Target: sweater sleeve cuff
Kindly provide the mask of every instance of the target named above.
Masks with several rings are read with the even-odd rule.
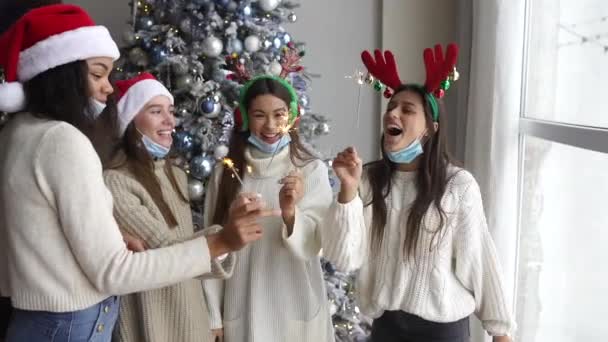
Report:
[[[315,232],[316,231],[315,227],[311,227],[311,222],[306,220],[304,215],[296,205],[295,211],[294,224],[291,235],[289,235],[287,226],[283,223],[281,228],[282,234],[282,238],[287,248],[297,257],[303,260],[307,260],[311,257],[319,252],[320,248]]]
[[[223,328],[223,324],[222,320],[221,315],[219,312],[215,313],[216,312],[209,312],[209,320],[210,328],[213,329],[221,329]]]
[[[340,203],[336,201],[331,205],[322,234],[322,244],[324,257],[329,260],[340,270],[346,272],[353,271],[360,267],[363,259],[361,246],[364,242],[365,227],[363,220],[363,203],[360,197],[356,196],[353,200],[347,203]]]
[[[231,277],[233,273],[236,262],[236,257],[235,253],[228,253],[212,260],[211,265],[211,271],[214,278],[221,279],[226,279]]]
[[[330,209],[330,213],[338,224],[334,227],[330,227],[328,230],[329,235],[338,240],[343,240],[348,235],[355,233],[359,233],[355,227],[350,224],[352,221],[352,217],[357,217],[363,210],[363,203],[360,197],[356,196],[354,199],[347,203],[335,202]],[[357,236],[356,239],[350,239],[357,241],[360,237]],[[344,229],[337,229],[342,228]]]
[[[482,324],[483,328],[487,331],[490,336],[507,336],[511,337],[515,335],[516,325],[514,322],[507,321],[509,322],[494,320],[490,320],[488,321],[483,321]]]
[[[211,260],[211,274],[204,275],[200,278],[205,279],[214,278],[217,279],[226,279],[232,276],[236,260],[236,255],[233,253],[227,253],[215,258]],[[215,234],[221,231],[223,227],[219,225],[213,225],[203,229],[194,234],[197,236],[207,236]]]

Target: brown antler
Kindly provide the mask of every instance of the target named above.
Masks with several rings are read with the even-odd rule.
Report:
[[[437,92],[440,90],[440,86],[443,81],[447,80],[449,75],[454,69],[456,64],[458,53],[458,46],[452,43],[447,46],[446,54],[444,57],[441,45],[437,44],[434,48],[434,51],[430,48],[425,49],[423,55],[426,71],[426,80],[424,84],[426,91],[437,96]]]
[[[402,83],[399,76],[396,62],[394,56],[391,51],[388,50],[384,52],[384,56],[380,50],[374,50],[375,60],[368,51],[363,51],[361,55],[362,60],[369,73],[390,88],[396,90]]]
[[[282,70],[279,77],[284,78],[290,73],[295,72],[299,72],[304,69],[300,64],[300,62],[302,55],[291,41],[283,51],[283,55],[280,62]]]
[[[252,78],[245,64],[240,62],[238,56],[227,56],[226,59],[227,69],[233,72],[233,73],[226,76],[229,80],[235,81],[242,84],[246,82]]]

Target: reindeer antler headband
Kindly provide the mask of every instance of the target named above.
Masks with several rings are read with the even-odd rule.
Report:
[[[253,77],[244,63],[240,60],[236,54],[226,57],[227,69],[234,73],[227,75],[227,78],[242,84],[239,100],[239,106],[235,111],[235,120],[238,128],[242,131],[248,130],[248,115],[244,100],[251,86],[257,81],[261,79],[271,79],[278,82],[287,89],[291,96],[291,101],[289,104],[289,123],[294,125],[299,115],[298,98],[295,88],[285,79],[290,73],[303,71],[303,67],[299,65],[301,59],[304,55],[304,52],[299,51],[291,41],[287,46],[283,48],[283,53],[280,61],[281,71],[279,76],[267,75],[260,75]]]
[[[423,86],[417,85],[425,90],[427,100],[432,108],[434,121],[439,120],[439,108],[437,100],[443,97],[446,91],[449,89],[451,82],[458,80],[459,75],[455,67],[458,54],[458,46],[455,44],[448,44],[445,57],[441,45],[437,44],[433,49],[429,48],[425,49],[423,55],[426,72],[426,79]],[[390,97],[394,91],[402,85],[393,53],[388,50],[383,53],[379,50],[374,50],[374,58],[367,50],[362,53],[361,58],[369,73],[371,75],[388,87],[391,91],[387,90],[384,94],[386,97]],[[374,87],[378,90],[382,90],[382,86],[377,83]]]

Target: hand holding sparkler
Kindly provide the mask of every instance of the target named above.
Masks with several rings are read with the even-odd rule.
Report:
[[[291,235],[295,218],[295,210],[296,204],[304,197],[304,189],[302,173],[298,170],[292,171],[285,177],[278,182],[283,185],[282,186],[279,193],[279,202],[281,210],[281,214],[286,225],[287,226],[289,235]]]
[[[262,236],[262,226],[258,223],[258,219],[262,217],[279,216],[280,212],[276,210],[271,210],[266,208],[266,204],[261,200],[258,194],[246,193],[240,193],[230,207],[227,222],[219,233],[207,237],[211,256],[216,257],[229,252],[240,250],[248,244],[261,238]]]
[[[362,175],[362,161],[354,147],[349,147],[338,154],[331,164],[337,177],[339,178],[341,186],[338,196],[338,201],[341,203],[347,203],[353,200],[357,196],[359,184],[360,184]]]

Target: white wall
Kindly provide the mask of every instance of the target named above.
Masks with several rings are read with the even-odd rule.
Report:
[[[122,44],[122,33],[129,27],[128,23],[131,17],[130,12],[129,0],[64,0],[63,3],[71,3],[82,7],[88,11],[95,21],[99,24],[107,26],[110,30],[114,39],[120,44]]]
[[[310,72],[320,74],[320,78],[314,80],[311,92],[313,111],[325,114],[331,119],[332,133],[320,141],[322,152],[334,154],[350,145],[356,145],[365,162],[378,158],[379,133],[378,110],[379,100],[372,88],[366,86],[361,89],[361,94],[359,115],[360,121],[357,128],[357,96],[359,87],[354,81],[345,79],[345,75],[352,75],[356,68],[363,69],[359,54],[362,50],[380,46],[381,1],[359,0],[303,0],[297,12],[299,17],[298,21],[289,28],[295,37],[307,43],[307,54],[304,60],[304,64]]]
[[[460,61],[466,61],[468,42],[459,41],[463,17],[460,12],[467,1],[459,0],[383,0],[382,45],[384,49],[389,49],[395,54],[399,68],[401,80],[405,83],[425,83],[425,69],[422,55],[425,48],[433,46],[438,43],[444,46],[451,42],[456,42],[464,48],[460,55]],[[464,114],[456,110],[460,91],[466,90],[466,77],[462,77],[447,93],[445,98],[446,106],[446,114],[442,120],[447,127],[449,149],[455,154],[456,158],[462,160],[464,152],[463,144],[464,126]],[[460,62],[458,66],[462,76],[466,76],[467,67]]]

